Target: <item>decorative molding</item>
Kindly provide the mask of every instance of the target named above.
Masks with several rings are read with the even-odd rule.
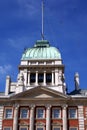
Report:
[[[34,125],[41,126],[45,126],[45,123],[44,123],[40,121],[41,122],[38,122]]]
[[[51,106],[50,104],[46,104],[45,106],[48,110],[49,108],[50,110]]]
[[[54,126],[62,126],[63,124],[57,121],[51,124]]]

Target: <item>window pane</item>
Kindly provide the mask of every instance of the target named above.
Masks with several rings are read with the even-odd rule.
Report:
[[[37,128],[37,130],[43,130],[43,128]]]
[[[70,128],[70,130],[77,130],[77,128]]]
[[[52,130],[60,130],[60,128],[55,128]]]
[[[76,118],[76,109],[69,109],[69,118]]]
[[[46,81],[47,83],[51,83],[52,79],[52,74],[50,73],[48,74],[46,74]]]
[[[21,113],[20,117],[23,118],[27,118],[28,116],[28,109],[21,109],[20,115]]]
[[[30,76],[30,81],[31,83],[35,83],[35,79],[36,75],[35,73],[31,73]]]
[[[42,109],[37,109],[37,118],[44,118],[44,110]]]
[[[39,83],[43,82],[44,76],[43,74],[38,74],[38,81]]]
[[[27,130],[27,128],[22,128],[19,130]]]
[[[4,130],[10,130],[10,128],[4,128]]]
[[[5,118],[12,118],[12,109],[6,109],[6,113]]]
[[[56,109],[58,108],[52,110],[52,117],[55,118],[60,118],[60,109]]]

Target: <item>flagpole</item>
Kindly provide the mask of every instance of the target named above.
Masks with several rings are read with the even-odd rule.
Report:
[[[44,1],[42,0],[42,40],[44,40]]]

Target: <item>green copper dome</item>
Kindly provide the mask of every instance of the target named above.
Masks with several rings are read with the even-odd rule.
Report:
[[[34,46],[35,47],[26,49],[22,56],[22,60],[38,59],[61,59],[61,55],[58,49],[54,47],[52,47],[50,46],[48,41],[46,40],[38,40]]]

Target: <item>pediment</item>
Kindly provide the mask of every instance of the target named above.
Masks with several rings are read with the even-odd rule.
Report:
[[[18,99],[53,99],[57,98],[58,100],[58,98],[61,99],[67,99],[67,96],[57,91],[50,89],[46,87],[37,87],[30,89],[21,93],[16,94],[11,98]]]

